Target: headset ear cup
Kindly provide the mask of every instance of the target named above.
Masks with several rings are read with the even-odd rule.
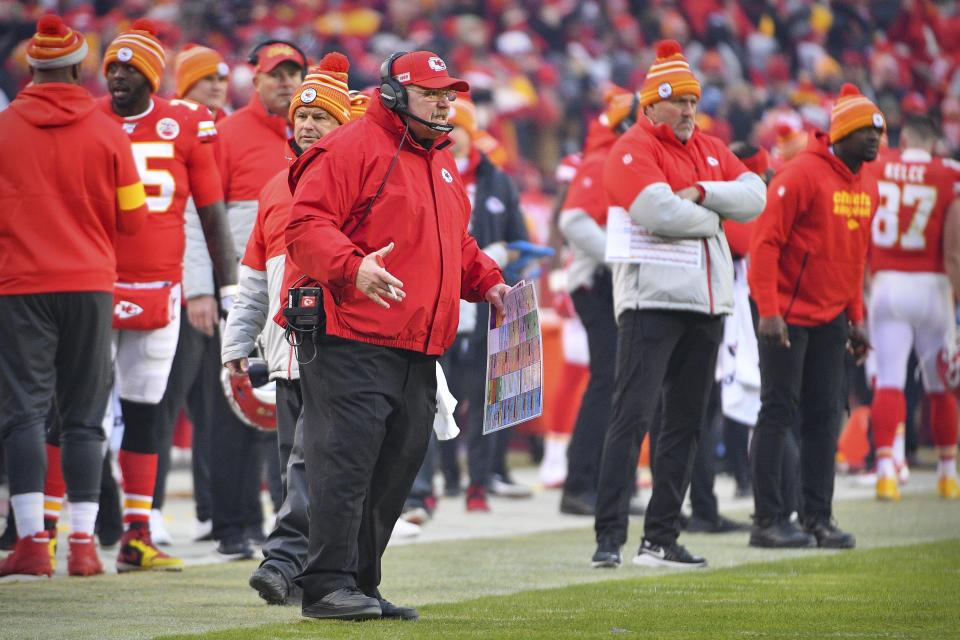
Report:
[[[392,111],[396,110],[397,106],[397,98],[394,90],[390,83],[385,82],[380,85],[380,95],[381,103],[388,109]]]

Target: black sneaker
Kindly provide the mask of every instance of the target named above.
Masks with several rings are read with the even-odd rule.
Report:
[[[383,619],[404,620],[411,621],[419,619],[419,615],[416,609],[412,607],[405,607],[396,605],[382,598],[378,598],[381,609]]]
[[[262,565],[253,572],[248,582],[249,586],[256,590],[261,598],[271,605],[280,605],[287,604],[290,590],[290,586],[286,578],[280,571],[269,565]]]
[[[750,547],[771,548],[807,548],[816,546],[816,540],[813,535],[804,532],[794,523],[786,519],[769,521],[757,521],[752,528],[749,543]]]
[[[608,540],[601,540],[598,544],[597,549],[593,555],[591,560],[593,568],[617,568],[621,566],[622,562],[621,550],[620,545]]]
[[[380,618],[382,613],[378,599],[366,595],[355,587],[352,588],[342,588],[327,594],[321,598],[309,604],[303,604],[302,613],[304,617],[320,619],[361,620]]]
[[[588,493],[579,494],[562,493],[559,509],[561,513],[570,515],[595,516],[596,495]]]
[[[804,530],[815,538],[817,546],[821,548],[844,549],[853,549],[856,543],[855,536],[838,528],[832,519],[816,519],[805,523]]]
[[[222,559],[230,561],[251,559],[254,555],[254,550],[247,539],[243,537],[237,538],[229,538],[220,540],[216,548],[216,552]]]
[[[683,530],[693,533],[708,533],[712,534],[736,532],[750,530],[750,525],[734,521],[719,514],[715,520],[710,520],[694,515],[689,518]]]
[[[640,566],[674,568],[701,568],[707,566],[707,561],[702,557],[691,554],[681,545],[675,542],[668,546],[659,545],[643,539],[638,553],[633,560],[633,564]]]

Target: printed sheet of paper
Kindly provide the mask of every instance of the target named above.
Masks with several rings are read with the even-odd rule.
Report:
[[[542,415],[543,378],[542,373],[542,343],[541,328],[535,287],[532,283],[520,282],[505,295],[505,312],[502,316],[491,307],[490,321],[488,327],[487,363],[483,431],[484,435],[509,427]]]
[[[688,266],[700,268],[702,259],[702,242],[696,239],[675,239],[665,238],[653,234],[631,220],[626,210],[620,207],[610,207],[608,211],[606,257],[606,262],[648,263],[672,266]]]

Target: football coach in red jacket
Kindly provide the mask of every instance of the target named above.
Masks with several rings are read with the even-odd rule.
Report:
[[[455,340],[460,298],[475,302],[486,300],[501,310],[506,286],[497,265],[483,253],[467,230],[471,207],[447,145],[449,103],[469,84],[449,75],[444,61],[432,52],[395,53],[382,64],[380,92],[364,117],[317,142],[290,169],[290,185],[295,197],[286,236],[290,259],[323,288],[324,327],[300,348],[305,457],[310,496],[309,554],[306,568],[296,581],[303,589],[302,613],[305,617],[347,619],[390,618],[417,619],[416,609],[392,605],[379,594],[381,557],[426,451],[436,405],[436,360]]]

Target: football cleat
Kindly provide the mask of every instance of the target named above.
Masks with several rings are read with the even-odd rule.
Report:
[[[897,478],[893,477],[878,476],[876,482],[876,499],[884,501],[899,501],[901,497]]]
[[[118,573],[153,570],[158,571],[182,571],[184,562],[180,559],[170,556],[161,551],[153,544],[147,523],[133,522],[121,539],[121,544],[116,563]]]
[[[97,546],[93,536],[88,534],[77,533],[69,535],[68,573],[72,576],[90,576],[104,573],[104,569],[97,552]]]
[[[960,498],[960,486],[956,477],[946,476],[941,476],[938,480],[938,493],[941,498],[948,499],[956,499]]]
[[[0,576],[19,575],[52,576],[53,570],[50,560],[50,553],[49,534],[45,530],[32,535],[24,536],[17,541],[12,552],[0,564]]]

